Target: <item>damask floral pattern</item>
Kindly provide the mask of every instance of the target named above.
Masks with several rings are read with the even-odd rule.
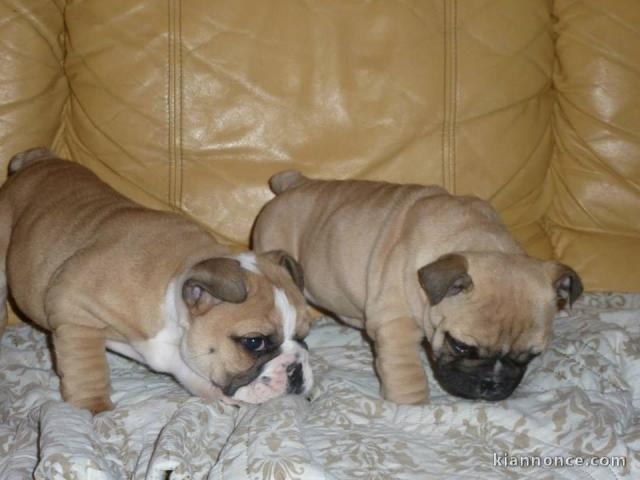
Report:
[[[640,477],[640,295],[620,294],[586,294],[570,312],[558,315],[555,340],[545,354],[534,360],[520,388],[507,400],[495,403],[466,401],[444,394],[428,371],[432,397],[429,406],[398,406],[380,399],[369,346],[360,332],[321,318],[308,338],[317,382],[309,398],[287,397],[259,406],[234,407],[191,397],[167,376],[151,372],[141,365],[109,353],[116,410],[92,417],[87,413],[61,401],[45,334],[25,325],[9,327],[0,346],[0,478],[5,479],[206,479],[421,479],[490,478],[611,479]],[[557,457],[625,457],[626,466],[582,466],[543,469],[495,465],[495,456]]]

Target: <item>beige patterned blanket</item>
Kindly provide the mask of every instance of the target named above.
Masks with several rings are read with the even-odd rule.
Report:
[[[369,347],[358,332],[324,318],[315,326],[309,339],[317,382],[310,399],[289,397],[256,407],[238,408],[190,397],[169,377],[151,372],[134,362],[109,353],[116,410],[94,417],[61,401],[45,335],[26,325],[9,327],[0,346],[0,479],[211,479],[406,479],[509,478],[598,479],[640,478],[640,295],[597,294],[584,296],[569,314],[558,316],[554,343],[544,355],[534,360],[521,386],[509,400],[495,403],[465,401],[443,394],[431,377],[432,403],[422,407],[398,406],[380,400]],[[599,465],[574,465],[580,462],[595,462]]]

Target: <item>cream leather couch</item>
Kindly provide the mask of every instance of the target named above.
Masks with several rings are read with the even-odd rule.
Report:
[[[569,263],[582,275],[587,290],[640,291],[640,5],[635,0],[424,0],[420,1],[300,0],[162,0],[1,0],[0,7],[2,50],[0,76],[0,158],[4,166],[13,153],[35,145],[52,145],[56,151],[88,166],[121,192],[149,206],[179,210],[208,226],[225,242],[246,244],[253,217],[271,195],[265,183],[272,173],[292,166],[317,177],[382,179],[395,182],[437,183],[459,194],[471,193],[490,200],[531,253]]]

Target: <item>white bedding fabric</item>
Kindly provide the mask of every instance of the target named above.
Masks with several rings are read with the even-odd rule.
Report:
[[[317,382],[309,401],[299,397],[282,398],[263,405],[237,408],[188,396],[171,378],[151,372],[137,363],[109,353],[116,410],[92,418],[90,414],[61,401],[45,335],[26,325],[8,327],[0,348],[0,479],[169,479],[401,479],[512,478],[597,479],[640,478],[640,295],[586,294],[568,314],[560,314],[556,324],[556,337],[548,351],[533,361],[523,382],[510,399],[496,403],[467,401],[444,394],[431,377],[432,403],[423,407],[399,406],[380,400],[369,347],[359,332],[324,319],[315,325],[308,340]],[[506,453],[544,457],[626,456],[625,468],[605,467],[525,468],[494,465],[494,456]]]

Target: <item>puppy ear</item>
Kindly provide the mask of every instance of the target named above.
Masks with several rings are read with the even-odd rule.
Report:
[[[281,266],[286,269],[294,282],[302,292],[304,289],[304,276],[302,268],[296,260],[284,250],[273,250],[263,254],[267,259]]]
[[[578,274],[571,268],[566,265],[556,262],[550,262],[552,284],[556,294],[560,308],[564,307],[564,304],[568,301],[571,307],[583,292],[583,284]]]
[[[240,303],[246,301],[247,293],[244,272],[239,262],[234,259],[219,257],[205,260],[195,265],[190,271],[182,288],[182,296],[192,315],[196,316],[204,314],[217,304],[221,302]]]
[[[468,273],[468,263],[466,259],[463,255],[455,254],[447,254],[418,270],[418,279],[429,300],[431,306],[437,305],[446,297],[453,296],[470,289],[473,285],[472,280]]]

